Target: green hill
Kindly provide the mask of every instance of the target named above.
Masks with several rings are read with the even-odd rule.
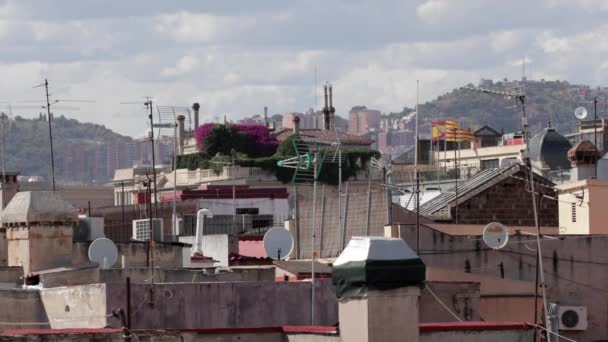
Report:
[[[5,117],[6,129],[6,160],[6,170],[18,170],[21,174],[41,176],[48,180],[50,179],[50,158],[48,122],[45,115],[34,119],[26,119],[18,116],[13,119]],[[54,118],[52,122],[56,181],[80,182],[87,183],[95,179],[92,173],[80,177],[84,179],[64,179],[64,169],[71,161],[64,163],[65,154],[70,155],[70,151],[66,149],[76,146],[82,149],[81,157],[73,163],[87,164],[90,159],[94,157],[96,150],[100,151],[99,146],[107,143],[128,142],[133,139],[120,135],[101,125],[86,123],[81,123],[76,120],[66,118],[62,115]],[[91,168],[91,165],[81,165],[80,168]],[[98,159],[104,159],[98,156],[102,153],[97,152]],[[108,181],[107,177],[99,181]]]
[[[488,80],[482,80],[477,86],[500,91],[515,91],[514,87],[523,87],[526,97],[526,109],[531,132],[536,132],[546,127],[549,121],[562,133],[568,133],[576,130],[576,120],[573,114],[576,107],[585,106],[589,113],[588,119],[593,119],[593,103],[585,103],[593,100],[594,96],[598,96],[598,118],[606,115],[608,92],[607,88],[591,88],[586,85],[571,84],[565,81],[503,81],[495,82]],[[478,93],[458,88],[431,101],[420,105],[420,115],[421,131],[428,132],[431,121],[450,119],[458,121],[462,127],[468,127],[474,130],[484,125],[488,125],[500,131],[511,132],[521,130],[521,107],[513,108],[516,104],[514,99],[508,100],[500,96]],[[391,113],[386,116],[398,117],[412,112],[413,108],[405,108],[401,113]]]

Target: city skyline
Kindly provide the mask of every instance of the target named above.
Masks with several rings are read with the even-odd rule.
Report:
[[[589,0],[567,1],[558,0],[518,1],[506,3],[475,0],[461,3],[442,0],[378,3],[371,1],[320,3],[316,6],[272,1],[254,5],[246,2],[221,4],[209,1],[151,2],[136,1],[109,6],[101,1],[70,1],[57,8],[51,3],[6,0],[0,4],[0,38],[6,50],[0,60],[0,68],[5,76],[0,83],[1,101],[16,105],[22,100],[43,100],[43,90],[33,87],[48,77],[52,99],[96,100],[96,103],[81,103],[81,110],[65,114],[80,121],[103,124],[119,133],[136,137],[145,132],[147,124],[143,96],[154,96],[160,105],[190,106],[194,101],[201,104],[201,121],[214,121],[214,116],[226,114],[233,120],[261,113],[267,105],[271,114],[298,111],[315,106],[314,81],[317,68],[317,91],[320,95],[322,81],[329,80],[335,85],[335,107],[344,118],[351,106],[364,105],[386,113],[415,105],[416,78],[420,80],[420,101],[424,102],[463,84],[477,82],[481,79],[521,78],[522,61],[526,59],[526,75],[532,79],[564,80],[596,86],[607,83],[606,64],[602,56],[608,49],[600,40],[608,28],[603,19],[608,6],[600,1]],[[15,115],[34,116],[39,113],[14,108]],[[595,53],[581,56],[592,45]],[[124,105],[120,102],[139,102],[143,105]],[[517,16],[504,16],[515,11]]]

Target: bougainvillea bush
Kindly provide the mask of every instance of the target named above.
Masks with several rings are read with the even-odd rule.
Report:
[[[199,127],[195,131],[195,137],[197,144],[198,150],[206,153],[211,156],[218,153],[229,154],[232,150],[246,154],[250,157],[265,157],[273,155],[276,151],[280,142],[270,134],[270,130],[266,127],[262,125],[255,125],[235,124],[223,125],[211,123],[207,123]]]

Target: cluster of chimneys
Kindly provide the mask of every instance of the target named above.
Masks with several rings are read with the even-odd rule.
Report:
[[[324,85],[324,97],[323,118],[323,130],[327,131],[331,131],[335,130],[335,109],[333,106],[333,87],[331,83],[327,82]],[[293,130],[294,134],[299,134],[300,128],[300,118],[296,115],[294,115],[293,122]]]

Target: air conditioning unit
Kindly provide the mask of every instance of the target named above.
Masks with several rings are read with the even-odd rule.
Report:
[[[132,239],[140,241],[148,241],[150,238],[150,231],[149,227],[150,223],[150,219],[142,219],[138,220],[132,220]],[[162,219],[157,218],[153,218],[152,221],[153,228],[152,231],[152,239],[155,241],[163,241],[163,223]]]
[[[582,306],[560,306],[558,311],[559,325],[559,330],[586,330],[588,325],[587,318],[587,308]]]

